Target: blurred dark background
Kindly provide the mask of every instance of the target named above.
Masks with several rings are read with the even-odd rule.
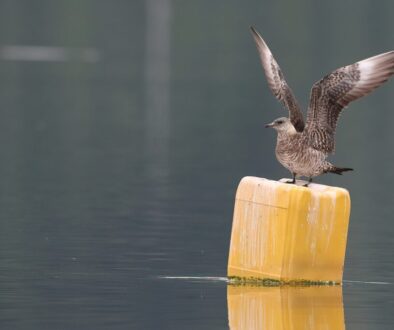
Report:
[[[195,283],[163,280],[157,276],[225,276],[235,190],[241,178],[248,175],[277,179],[290,176],[274,157],[275,133],[264,129],[264,124],[286,113],[268,89],[249,30],[250,25],[255,25],[269,45],[301,104],[306,110],[311,85],[333,69],[394,48],[394,1],[315,1],[158,0],[108,1],[78,0],[0,0],[0,323],[4,328],[21,329],[91,329],[176,329],[227,328],[226,286],[222,283]],[[344,278],[348,280],[393,282],[394,264],[392,259],[394,198],[393,101],[394,85],[392,81],[369,96],[350,105],[341,117],[337,133],[337,149],[333,161],[340,166],[352,167],[356,170],[343,176],[326,175],[316,181],[348,188],[353,199]],[[349,328],[389,328],[393,321],[393,287],[344,284],[345,319]]]

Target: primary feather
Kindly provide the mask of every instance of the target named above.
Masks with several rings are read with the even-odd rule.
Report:
[[[306,132],[310,137],[312,146],[316,149],[329,153],[333,152],[335,148],[335,132],[338,118],[343,108],[351,102],[360,98],[370,93],[375,89],[388,80],[390,76],[394,74],[394,51],[385,53],[371,57],[353,64],[337,69],[313,85],[311,92],[310,102],[307,117]]]
[[[267,45],[259,33],[252,26],[251,28],[252,34],[256,44],[264,71],[270,88],[275,97],[282,102],[287,108],[289,112],[289,116],[292,123],[298,132],[301,132],[304,128],[304,120],[298,103],[286,81],[284,76],[279,66]]]

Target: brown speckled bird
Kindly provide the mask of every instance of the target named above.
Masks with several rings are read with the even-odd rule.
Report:
[[[255,29],[251,27],[252,34],[256,43],[262,65],[270,88],[273,93],[287,108],[289,112],[289,118],[282,117],[265,126],[274,128],[277,132],[276,156],[279,162],[293,174],[293,180],[287,183],[295,183],[297,175],[309,178],[308,183],[312,182],[312,178],[323,173],[332,173],[339,174],[353,169],[337,167],[326,160],[329,154],[334,153],[335,143],[335,130],[340,113],[350,102],[368,94],[385,82],[394,74],[394,51],[381,54],[335,70],[313,85],[307,115],[306,125],[299,105],[286,81],[280,68],[262,37]]]

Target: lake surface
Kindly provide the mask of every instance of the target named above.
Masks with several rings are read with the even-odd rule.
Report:
[[[258,326],[271,319],[269,329],[296,329],[297,325],[307,329],[392,329],[394,321],[394,193],[393,102],[394,81],[390,82],[366,98],[351,104],[340,119],[337,135],[337,149],[332,161],[341,166],[352,167],[356,170],[343,176],[323,176],[317,182],[348,188],[351,194],[352,206],[343,287],[298,289],[231,287],[225,280],[234,198],[237,185],[242,177],[249,175],[278,179],[289,175],[276,161],[274,155],[275,134],[262,126],[285,113],[268,89],[248,27],[254,23],[269,44],[302,106],[306,108],[310,86],[325,74],[338,67],[394,48],[394,2],[359,1],[356,6],[338,1],[317,5],[306,2],[276,1],[270,4],[255,0],[245,3],[238,1],[103,1],[83,0],[37,1],[0,1],[0,326],[5,329],[223,329]],[[261,319],[254,306],[263,306],[268,314]]]

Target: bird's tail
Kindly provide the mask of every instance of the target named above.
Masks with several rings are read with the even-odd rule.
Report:
[[[340,175],[342,175],[343,172],[349,171],[353,171],[353,169],[351,168],[345,168],[337,167],[331,164],[327,164],[329,165],[324,169],[324,173],[334,173]]]

